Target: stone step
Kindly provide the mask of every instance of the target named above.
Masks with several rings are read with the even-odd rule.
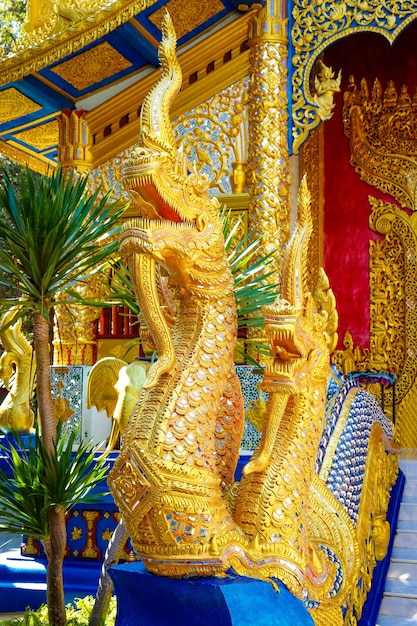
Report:
[[[417,619],[411,618],[407,618],[389,615],[380,615],[375,625],[376,626],[404,626],[413,625],[417,626]]]
[[[399,466],[402,471],[408,480],[417,480],[417,461],[413,460],[400,460],[399,462]]]
[[[412,520],[417,521],[417,504],[408,503],[406,502],[402,502],[399,511],[398,520]]]
[[[417,503],[417,480],[407,480],[404,489],[403,495],[403,499],[404,501],[404,497],[409,498],[415,497]]]
[[[417,520],[398,520],[397,525],[397,531],[404,531],[410,532],[417,531]]]
[[[397,595],[386,595],[384,592],[380,610],[380,615],[392,616],[396,616],[408,618],[414,618],[417,614],[417,598],[411,597],[401,597]]]
[[[400,547],[394,547],[392,551],[391,558],[392,561],[401,561],[408,564],[417,564],[417,546],[415,547],[410,547],[406,548]]]
[[[403,530],[397,528],[397,532],[395,536],[393,544],[394,548],[405,548],[409,549],[411,547],[417,546],[417,525],[416,528],[412,530]]]
[[[398,578],[396,579],[387,579],[384,594],[385,597],[391,596],[395,597],[417,599],[417,580],[414,579]]]
[[[388,572],[387,576],[387,580],[389,579],[404,578],[412,580],[417,580],[417,563],[412,563],[401,561],[395,559],[391,559],[391,561]]]

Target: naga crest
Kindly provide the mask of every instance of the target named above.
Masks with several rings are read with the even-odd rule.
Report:
[[[205,228],[205,212],[209,212],[212,220],[219,205],[215,198],[210,199],[207,193],[209,182],[194,171],[187,171],[192,167],[183,154],[177,148],[169,113],[171,104],[180,89],[182,81],[181,69],[176,53],[176,36],[170,16],[166,12],[161,25],[163,38],[159,48],[159,58],[162,72],[160,79],[146,97],[141,107],[140,120],[139,145],[125,161],[123,169],[123,184],[130,193],[140,214],[144,217],[153,220],[163,219],[178,223],[194,223],[198,230]]]
[[[270,342],[272,357],[266,367],[263,384],[266,391],[269,380],[274,384],[278,383],[285,388],[295,387],[306,378],[306,367],[313,370],[320,361],[329,371],[330,361],[329,356],[337,343],[337,315],[335,298],[323,268],[320,268],[317,287],[313,295],[309,285],[311,281],[308,270],[308,253],[312,232],[312,223],[310,207],[310,193],[304,176],[299,189],[297,223],[296,228],[287,247],[283,265],[280,297],[271,305],[263,307],[266,331]]]

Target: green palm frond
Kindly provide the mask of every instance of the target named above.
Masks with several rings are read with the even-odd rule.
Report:
[[[58,292],[67,290],[86,278],[93,271],[97,271],[109,256],[115,253],[118,247],[117,236],[120,219],[125,207],[118,201],[110,202],[109,193],[100,197],[100,189],[89,195],[87,188],[88,177],[76,178],[71,172],[67,177],[60,168],[49,177],[37,175],[28,168],[22,170],[17,189],[7,175],[3,175],[4,183],[0,187],[0,311],[10,306],[10,301],[18,295],[21,308],[41,311],[45,316]]]
[[[28,535],[43,540],[49,536],[48,511],[49,506],[63,507],[67,511],[79,503],[94,503],[109,492],[97,488],[105,479],[108,469],[104,459],[95,461],[99,449],[83,443],[75,452],[74,447],[77,437],[77,428],[70,433],[66,433],[59,422],[57,429],[57,436],[54,453],[48,452],[38,431],[27,442],[18,434],[14,435],[15,443],[10,443],[6,446],[0,446],[1,451],[9,469],[8,474],[0,468],[0,532]]]

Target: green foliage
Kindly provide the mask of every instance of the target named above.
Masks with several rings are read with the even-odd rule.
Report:
[[[259,251],[260,238],[253,238],[253,232],[249,232],[242,239],[237,239],[242,223],[242,216],[232,226],[231,221],[231,213],[225,206],[221,212],[220,216],[223,223],[223,231],[225,242],[225,247],[234,280],[234,287],[239,329],[245,331],[257,329],[264,327],[264,318],[262,314],[262,306],[273,304],[279,293],[279,285],[271,281],[271,277],[274,275],[272,254],[259,256]],[[253,352],[262,355],[269,355],[270,349],[268,345],[264,344],[255,338],[245,338],[246,349],[238,343],[236,350],[237,355],[245,362],[254,366],[258,365],[257,361],[248,353],[248,348]]]
[[[60,422],[57,428],[57,437],[54,443],[54,450],[52,454],[46,450],[43,440],[38,431],[34,435],[34,440],[30,436],[27,443],[19,434],[14,435],[16,443],[0,447],[10,469],[11,478],[0,468],[0,532],[29,535],[43,541],[49,537],[48,510],[50,506],[63,507],[67,512],[77,503],[92,503],[98,501],[106,493],[93,490],[106,478],[108,467],[104,460],[94,461],[98,450],[87,443],[81,445],[74,451],[77,438],[77,428],[69,433],[64,431]]]
[[[124,209],[118,202],[109,203],[109,193],[99,199],[100,189],[92,194],[86,193],[87,177],[75,179],[72,172],[67,178],[60,168],[49,177],[36,175],[27,167],[20,174],[17,190],[8,176],[4,175],[5,183],[0,189],[0,285],[3,291],[0,301],[0,309],[7,310],[18,294],[20,309],[38,311],[47,318],[47,311],[55,304],[60,304],[55,300],[60,292],[68,291],[102,266],[106,258],[117,250],[118,244],[115,236],[119,229],[118,220]]]
[[[253,233],[249,232],[241,239],[236,242],[236,235],[242,223],[242,218],[238,219],[232,227],[230,220],[230,212],[223,211],[221,215],[224,227],[225,247],[234,281],[236,302],[238,315],[238,327],[246,329],[264,327],[264,319],[261,313],[262,306],[273,303],[279,291],[278,285],[269,281],[274,272],[271,266],[273,261],[272,254],[259,257],[258,251],[261,238],[253,238]]]
[[[7,175],[14,185],[17,185],[20,176],[21,170],[21,166],[17,163],[11,160],[7,157],[1,154],[0,155],[0,170],[1,184],[5,183],[4,175]]]
[[[19,37],[26,14],[26,0],[2,0],[1,4],[0,31],[0,47],[3,48],[6,54],[9,52],[12,45]]]
[[[67,626],[88,626],[90,614],[95,600],[91,595],[86,597],[74,600],[74,603],[66,605],[67,617]],[[28,608],[22,617],[17,617],[10,620],[0,621],[0,626],[49,626],[48,615],[48,611],[46,605],[42,605],[38,610],[34,611]],[[111,600],[109,610],[104,622],[102,626],[113,626],[116,618],[116,600],[113,596]]]

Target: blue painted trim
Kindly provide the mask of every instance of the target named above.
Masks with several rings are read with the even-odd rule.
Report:
[[[386,580],[390,562],[393,545],[397,527],[398,515],[406,480],[404,474],[400,471],[397,480],[392,490],[387,513],[387,520],[390,524],[391,529],[389,542],[386,555],[383,560],[378,562],[374,570],[371,589],[363,606],[362,615],[358,621],[357,626],[375,626],[379,613]]]
[[[33,112],[0,124],[0,132],[3,133],[8,130],[13,130],[13,135],[6,134],[3,138],[10,138],[15,139],[15,133],[18,133],[15,127],[26,125],[30,127],[47,116],[59,112],[63,109],[73,109],[74,105],[73,101],[58,93],[33,76],[26,76],[23,80],[11,83],[0,89],[0,93],[12,87],[16,89],[35,103],[42,107],[37,111]]]

